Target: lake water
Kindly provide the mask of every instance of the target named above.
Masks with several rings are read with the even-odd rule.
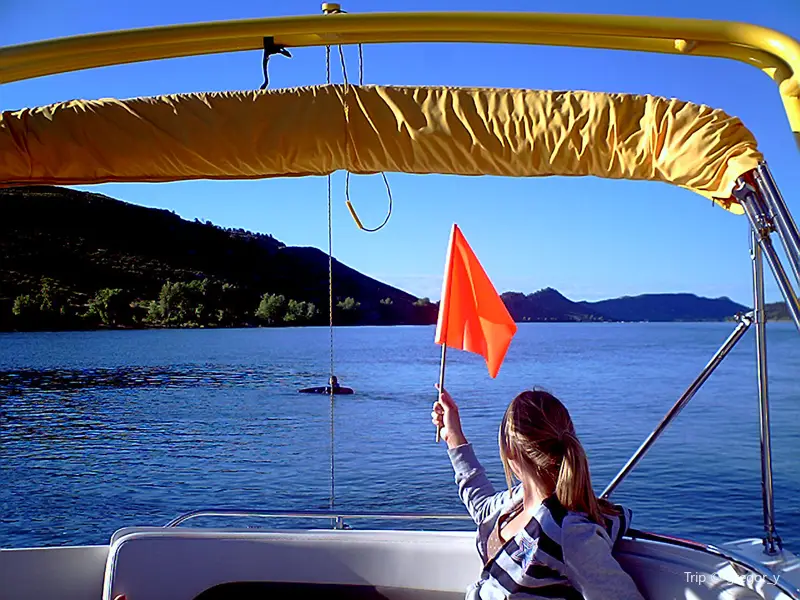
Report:
[[[0,334],[0,547],[106,543],[114,530],[127,525],[161,525],[185,511],[201,508],[328,509],[330,501],[329,398],[296,393],[298,388],[326,383],[328,370],[328,331],[324,328],[297,329],[175,330]],[[465,431],[499,489],[504,485],[495,436],[505,405],[521,390],[536,385],[552,391],[568,405],[589,455],[595,486],[602,489],[731,332],[732,323],[702,324],[522,324],[497,379],[491,380],[480,357],[451,350],[445,383],[460,405]],[[436,445],[429,415],[438,373],[439,347],[433,344],[434,327],[337,328],[336,332],[336,371],[342,384],[355,388],[356,395],[337,397],[335,407],[335,504],[340,510],[462,512],[444,444]],[[762,536],[757,395],[751,330],[613,497],[634,509],[633,526],[713,542]],[[800,550],[800,392],[796,379],[800,362],[800,338],[790,324],[770,324],[769,343],[777,529],[790,549]]]

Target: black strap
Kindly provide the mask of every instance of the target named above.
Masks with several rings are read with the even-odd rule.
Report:
[[[263,37],[263,46],[264,52],[262,64],[264,77],[264,82],[260,88],[263,90],[268,88],[268,62],[271,55],[278,54],[291,58],[291,54],[284,45],[275,44],[273,37]]]

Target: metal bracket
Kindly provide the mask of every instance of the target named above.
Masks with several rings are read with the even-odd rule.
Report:
[[[775,224],[766,208],[758,201],[759,195],[754,186],[743,178],[739,178],[732,194],[738,200],[749,216],[748,206],[755,204],[753,215],[755,221],[753,224],[757,231],[760,237],[768,237],[772,232],[776,230]]]

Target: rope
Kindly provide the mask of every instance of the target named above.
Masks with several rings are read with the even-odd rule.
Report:
[[[329,382],[330,394],[330,509],[335,510],[335,451],[334,439],[335,432],[334,409],[334,390],[331,382],[334,375],[334,311],[332,239],[332,174],[327,174],[327,208],[328,242],[329,308],[329,348],[330,364],[329,368],[330,376]],[[338,48],[345,88],[344,100],[345,124],[345,145],[349,141],[348,137],[347,126],[349,119],[349,106],[347,100],[347,95],[349,84],[342,44]],[[377,231],[387,223],[391,214],[393,201],[388,181],[385,174],[381,173],[383,177],[389,199],[389,208],[387,216],[383,223],[376,229],[364,229],[368,231]],[[326,46],[325,56],[326,64],[326,81],[329,86],[332,80],[331,73],[331,46]],[[363,47],[359,43],[359,85],[363,85]],[[346,202],[352,211],[349,196],[349,181],[350,175],[349,170],[346,175]]]
[[[343,80],[345,88],[349,87],[349,82],[346,69],[344,54],[342,45],[338,45],[338,50],[340,58],[340,61],[342,69]],[[346,96],[345,99],[345,109],[347,112],[347,107]]]
[[[351,212],[359,228],[366,232],[376,232],[382,229],[388,222],[392,214],[393,206],[393,198],[388,178],[384,172],[380,172],[386,189],[388,200],[388,208],[386,216],[382,223],[374,228],[366,228],[358,217],[352,204],[350,197],[350,179],[351,173],[347,170],[345,182],[345,196],[346,204]],[[350,84],[348,79],[344,54],[342,45],[338,45],[338,49],[343,79],[345,87],[345,94],[343,99],[345,116],[345,129],[349,120],[349,106],[347,98],[347,88]],[[363,46],[359,43],[358,48],[359,78],[359,86],[363,85],[364,80],[363,55]],[[347,145],[349,139],[347,130],[345,130],[345,144]],[[330,78],[330,67],[328,63],[328,75]]]
[[[330,58],[331,50],[330,46],[326,46],[326,80],[329,85],[331,82],[331,69]]]
[[[360,229],[366,232],[376,232],[383,228],[388,222],[392,214],[393,206],[393,198],[388,178],[384,172],[380,173],[384,182],[388,198],[388,209],[385,218],[381,224],[374,228],[368,228],[363,225],[355,213],[350,200],[350,173],[349,170],[346,174],[345,187],[345,193],[346,203],[350,208],[357,223]]]
[[[327,213],[328,235],[328,264],[329,286],[329,335],[330,377],[329,381],[330,395],[330,509],[334,511],[335,503],[335,466],[334,443],[334,392],[332,381],[334,374],[334,333],[333,310],[333,280],[332,247],[332,174],[327,175]],[[330,50],[330,46],[326,46],[326,71],[327,83],[331,84]]]
[[[359,64],[359,86],[363,86],[364,82],[363,57],[363,48],[362,44],[358,44]]]

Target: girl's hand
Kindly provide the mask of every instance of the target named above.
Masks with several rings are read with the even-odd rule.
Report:
[[[433,424],[441,429],[441,436],[445,441],[450,449],[468,443],[463,433],[457,405],[447,391],[442,389],[439,394],[439,400],[434,403],[431,415]],[[438,384],[434,387],[439,388]]]

